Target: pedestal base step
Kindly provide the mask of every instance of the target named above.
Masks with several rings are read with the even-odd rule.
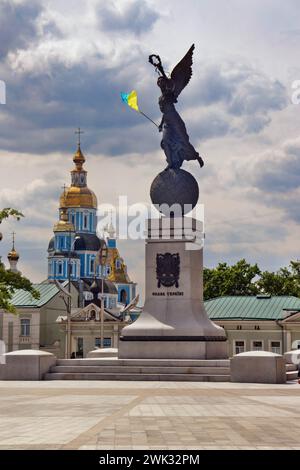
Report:
[[[108,359],[73,359],[69,360],[58,360],[56,365],[50,368],[50,372],[45,375],[45,380],[91,380],[146,381],[195,381],[226,382],[230,381],[230,371],[229,360],[140,360],[134,359],[130,360]]]

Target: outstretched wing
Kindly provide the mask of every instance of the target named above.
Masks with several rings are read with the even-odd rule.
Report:
[[[175,88],[174,93],[175,97],[177,98],[181,92],[186,86],[189,82],[192,75],[193,52],[195,47],[194,43],[189,50],[180,62],[176,65],[171,74],[171,77],[175,84]]]

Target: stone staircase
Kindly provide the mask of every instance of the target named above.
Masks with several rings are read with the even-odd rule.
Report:
[[[96,380],[141,381],[181,381],[204,382],[230,382],[230,360],[174,360],[130,359],[100,359],[73,359],[57,360],[56,365],[51,367],[50,372],[45,375],[44,380]]]
[[[289,381],[295,380],[298,379],[298,366],[294,364],[291,364],[287,363],[286,366],[286,380]]]

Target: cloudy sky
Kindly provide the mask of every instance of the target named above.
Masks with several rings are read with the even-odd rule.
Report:
[[[164,156],[159,149],[160,136],[153,125],[120,103],[120,91],[138,90],[141,109],[159,123],[160,116],[157,101],[159,95],[154,69],[146,62],[150,53],[160,53],[166,70],[170,70],[195,42],[194,74],[190,84],[180,97],[178,108],[185,120],[191,140],[205,161],[205,166],[201,171],[195,161],[184,165],[197,178],[200,188],[200,201],[205,205],[205,264],[212,267],[220,261],[234,262],[243,257],[265,269],[274,270],[300,257],[300,128],[299,105],[292,103],[293,83],[300,78],[299,54],[300,42],[300,4],[298,0],[171,0],[130,0],[48,1],[0,0],[0,79],[7,83],[7,104],[0,106],[0,144],[1,172],[0,207],[18,207],[27,217],[20,222],[7,222],[0,227],[4,236],[0,253],[4,258],[10,246],[11,230],[17,231],[17,247],[21,255],[20,270],[35,282],[46,278],[46,249],[57,214],[58,200],[63,184],[68,184],[76,142],[74,131],[78,126],[83,127],[82,147],[87,159],[88,184],[97,194],[99,203],[117,204],[119,195],[128,195],[128,203],[149,202],[149,188],[152,180],[165,165]],[[128,266],[131,277],[144,286],[144,245],[142,241],[120,241],[119,246]]]

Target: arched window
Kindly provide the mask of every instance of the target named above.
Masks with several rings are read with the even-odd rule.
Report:
[[[126,305],[127,301],[127,293],[125,289],[122,289],[120,293],[120,302]]]
[[[88,228],[88,214],[84,214],[83,221],[83,228],[86,229]]]
[[[57,271],[58,275],[62,275],[63,273],[63,265],[62,261],[58,261],[57,266]]]
[[[95,260],[96,259],[92,258],[90,260],[90,273],[94,273],[95,267]]]
[[[75,261],[71,261],[70,268],[70,274],[72,277],[76,277],[76,263]]]
[[[120,269],[121,267],[121,261],[118,257],[115,262],[116,268],[116,269]]]

